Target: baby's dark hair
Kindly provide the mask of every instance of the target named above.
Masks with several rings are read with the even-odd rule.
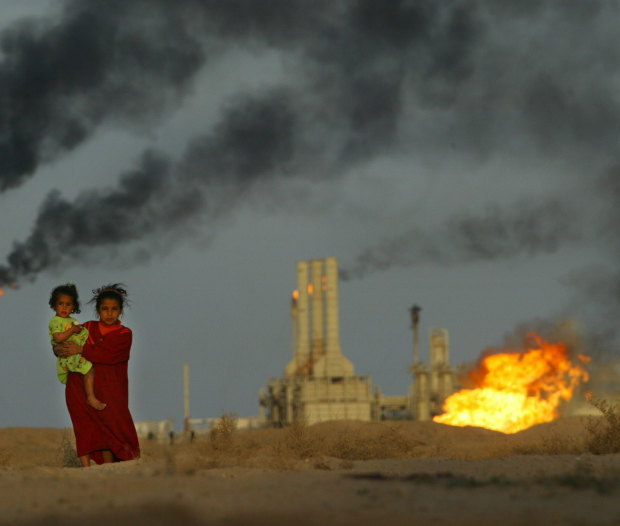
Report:
[[[49,300],[49,304],[52,309],[55,309],[58,299],[60,295],[65,295],[70,296],[73,300],[74,304],[73,313],[80,313],[80,306],[77,289],[75,285],[71,282],[64,285],[56,286],[52,291]]]
[[[125,305],[129,304],[127,297],[128,294],[124,284],[120,283],[115,283],[113,284],[109,284],[92,290],[93,296],[89,302],[90,303],[94,303],[96,311],[99,311],[102,301],[106,299],[113,299],[118,301],[121,311],[123,311]]]

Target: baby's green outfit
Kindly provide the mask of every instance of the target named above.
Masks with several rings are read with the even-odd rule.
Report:
[[[85,375],[92,367],[92,363],[84,358],[79,353],[68,357],[58,357],[57,362],[57,375],[62,384],[66,384],[69,372],[77,372]],[[49,332],[52,344],[53,345],[57,344],[53,337],[53,333],[63,332],[69,329],[77,320],[71,317],[64,318],[59,316],[55,316],[51,318],[49,325]],[[81,332],[72,335],[65,341],[70,341],[83,346],[87,339],[89,334],[87,329],[83,328]]]

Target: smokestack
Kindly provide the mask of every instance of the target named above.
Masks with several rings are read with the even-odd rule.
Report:
[[[323,288],[323,260],[313,260],[311,264],[312,272],[312,356],[314,360],[325,352],[324,321],[324,312],[323,303],[324,299]]]
[[[413,305],[410,309],[412,325],[413,335],[414,340],[413,343],[413,366],[419,365],[419,333],[418,329],[419,319],[419,314],[422,309],[418,305]]]
[[[411,314],[411,327],[413,330],[413,366],[420,364],[420,342],[418,330],[418,324],[420,321],[420,312],[422,308],[415,305],[408,310]]]
[[[294,358],[285,368],[285,376],[290,377],[302,376],[327,377],[350,377],[354,375],[354,368],[352,363],[342,355],[339,338],[338,279],[338,265],[336,257],[323,260],[302,261],[297,263],[298,288],[293,308],[294,338]],[[312,328],[312,334],[310,339],[310,323]],[[312,296],[311,302],[308,296]]]
[[[326,338],[327,342],[326,349],[327,355],[330,356],[341,352],[339,336],[339,308],[337,260],[334,258],[328,258],[325,260],[326,272],[326,307],[327,311],[326,320]]]
[[[300,372],[302,367],[309,359],[309,312],[308,289],[308,277],[309,267],[308,262],[304,261],[297,262],[297,289],[298,293],[297,306],[297,325],[296,340],[293,352],[293,360],[285,367],[285,375],[289,377],[297,376]]]
[[[325,294],[326,314],[325,318],[326,324],[325,333],[326,343],[325,356],[317,362],[315,369],[315,376],[336,377],[349,377],[354,375],[354,368],[352,363],[348,359],[343,356],[340,345],[339,334],[339,308],[338,304],[339,300],[338,285],[338,263],[337,258],[325,258]]]
[[[292,294],[291,299],[291,308],[292,330],[292,347],[294,354],[298,339],[298,305],[299,291],[295,290]]]

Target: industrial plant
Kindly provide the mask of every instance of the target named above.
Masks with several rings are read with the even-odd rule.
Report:
[[[377,421],[401,419],[427,421],[445,413],[444,403],[454,392],[466,392],[458,379],[463,377],[464,365],[455,370],[450,362],[450,338],[446,328],[431,327],[428,336],[428,363],[421,360],[419,325],[421,308],[414,304],[409,310],[413,341],[412,362],[401,365],[411,373],[411,382],[405,395],[385,396],[378,386],[373,386],[370,375],[356,375],[354,364],[343,354],[340,341],[339,306],[339,271],[336,257],[297,262],[297,284],[291,298],[290,310],[292,331],[292,358],[283,368],[283,377],[269,379],[266,387],[259,391],[259,416],[234,419],[238,429],[285,426],[297,421],[308,425],[335,420]],[[592,378],[598,391],[613,400],[619,399],[618,362],[592,369]],[[188,364],[184,364],[184,403],[185,407],[183,436],[193,438],[195,434],[209,431],[217,422],[218,418],[190,418]],[[174,438],[172,420],[156,422],[138,422],[136,426],[139,436],[172,442]],[[575,323],[568,321],[558,326],[561,341],[569,342],[573,348],[580,349]],[[580,379],[588,379],[583,367],[572,367],[569,360],[557,369],[559,376],[547,375],[556,380],[558,389],[565,385],[567,371],[574,371]],[[589,414],[594,410],[581,395],[563,408],[563,414]],[[521,356],[541,351],[534,348]],[[568,391],[572,390],[578,383],[572,382]],[[589,359],[584,357],[581,362],[586,364]],[[500,411],[490,410],[494,415]]]
[[[440,413],[444,400],[458,388],[456,373],[449,361],[449,336],[447,330],[438,328],[431,330],[429,345],[429,366],[420,361],[418,325],[420,308],[414,305],[410,310],[413,334],[413,362],[410,368],[412,383],[407,394],[400,396],[383,396],[379,387],[373,389],[371,377],[367,375],[356,375],[353,363],[343,355],[340,344],[339,323],[338,261],[336,257],[297,262],[297,287],[291,298],[292,338],[292,360],[284,367],[284,377],[269,380],[267,387],[259,392],[260,418],[266,425],[281,426],[297,421],[302,421],[309,425],[324,421],[346,419],[366,421],[375,421],[393,418],[427,420]]]

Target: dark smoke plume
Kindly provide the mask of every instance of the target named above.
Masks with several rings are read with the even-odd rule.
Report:
[[[186,96],[198,72],[209,71],[212,59],[238,49],[251,50],[260,61],[262,52],[276,52],[290,67],[289,75],[260,92],[233,90],[217,122],[192,141],[178,160],[153,150],[143,153],[137,167],[122,176],[117,186],[85,192],[70,202],[54,191],[42,205],[29,238],[16,243],[0,273],[0,284],[34,277],[43,270],[82,260],[102,247],[140,246],[147,256],[160,237],[202,220],[213,230],[219,217],[230,213],[245,196],[264,181],[303,177],[337,178],[365,161],[394,153],[422,159],[454,154],[467,156],[480,163],[505,152],[570,159],[578,170],[594,174],[616,157],[620,122],[620,105],[614,80],[620,63],[616,42],[617,14],[608,2],[590,2],[587,9],[572,2],[530,1],[513,2],[397,0],[382,3],[374,0],[275,0],[267,2],[252,0],[69,0],[57,19],[21,22],[3,32],[0,43],[0,192],[19,186],[43,164],[79,147],[102,126],[125,126],[137,132],[163,119]],[[437,228],[408,229],[376,245],[372,240],[349,270],[351,276],[361,276],[376,269],[432,262],[442,264],[544,254],[583,238],[578,210],[563,202],[539,199],[506,207],[491,204],[479,215],[454,215]]]
[[[229,110],[211,135],[195,140],[188,148],[182,160],[175,163],[155,151],[145,152],[138,168],[123,175],[116,189],[84,191],[72,202],[65,201],[56,190],[51,192],[41,207],[33,231],[26,241],[15,244],[7,259],[8,266],[0,267],[0,284],[6,285],[22,278],[32,279],[42,270],[60,267],[98,254],[97,248],[114,249],[119,246],[175,231],[203,213],[214,222],[219,215],[227,213],[253,180],[271,177],[275,173],[285,173],[293,158],[296,136],[296,119],[285,93],[278,91],[256,99],[249,99]]]
[[[0,272],[0,283],[34,277],[41,271],[81,259],[99,246],[115,246],[148,240],[178,224],[201,215],[210,218],[229,211],[251,185],[271,177],[304,175],[303,162],[309,159],[328,177],[335,176],[352,164],[388,147],[395,141],[410,57],[416,54],[412,69],[453,83],[452,66],[460,68],[468,52],[467,40],[474,37],[466,14],[457,1],[440,9],[423,3],[395,3],[383,9],[372,2],[325,3],[322,11],[312,2],[272,2],[259,6],[255,1],[223,2],[140,0],[132,2],[68,1],[59,21],[23,22],[2,35],[0,150],[0,191],[15,187],[34,174],[39,164],[79,146],[104,124],[137,126],[160,115],[161,108],[183,95],[199,68],[207,66],[211,50],[243,45],[278,49],[301,59],[299,82],[289,86],[274,86],[268,95],[234,94],[221,120],[202,137],[191,141],[183,158],[177,163],[154,151],[145,153],[139,167],[123,176],[117,188],[85,192],[71,203],[54,191],[42,205],[31,235],[24,242],[16,242]]]
[[[68,2],[60,20],[30,20],[18,24],[3,33],[0,41],[2,61],[0,67],[0,192],[19,185],[28,177],[32,176],[41,162],[49,161],[77,147],[91,136],[97,127],[108,121],[135,123],[154,117],[185,92],[188,83],[205,60],[205,50],[195,35],[187,12],[182,9],[175,10],[166,2],[126,2],[93,0],[80,2]]]
[[[317,118],[338,122],[349,135],[342,137],[341,155],[355,155],[366,151],[373,142],[391,143],[401,106],[401,94],[406,70],[454,81],[454,70],[461,71],[473,32],[464,9],[450,1],[441,9],[422,2],[395,2],[384,8],[373,2],[238,1],[234,2],[187,0],[136,0],[131,2],[94,0],[68,0],[59,20],[25,21],[5,31],[1,38],[0,89],[0,191],[18,186],[35,173],[38,166],[78,147],[105,123],[135,127],[146,120],[155,120],[185,94],[197,72],[208,65],[209,57],[235,47],[272,48],[298,56],[309,85],[304,88],[318,95]]]
[[[578,242],[582,237],[581,226],[574,221],[575,213],[559,201],[541,203],[521,202],[509,209],[491,206],[477,215],[457,215],[449,218],[444,226],[436,231],[431,230],[425,231],[415,228],[397,237],[385,240],[366,250],[358,256],[355,264],[340,271],[343,279],[362,278],[368,273],[393,267],[405,267],[428,264],[448,266],[479,261],[488,261],[525,256],[535,256],[542,253],[551,253],[569,242]]]

